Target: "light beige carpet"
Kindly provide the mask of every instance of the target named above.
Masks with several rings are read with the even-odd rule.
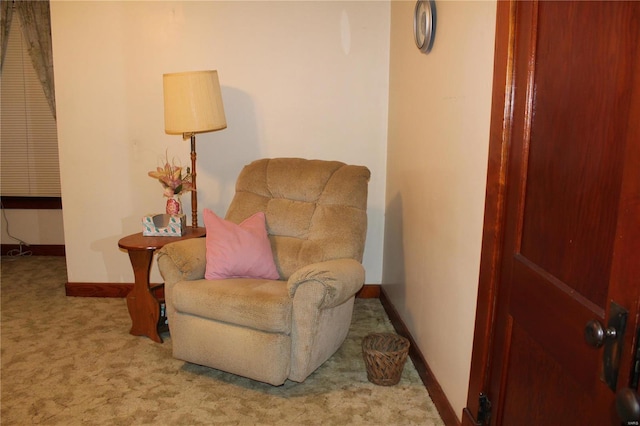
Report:
[[[1,265],[1,425],[209,425],[439,425],[443,424],[411,361],[407,361],[400,384],[390,387],[378,386],[368,382],[360,345],[363,337],[372,332],[393,330],[378,300],[357,300],[352,327],[343,347],[303,383],[286,382],[283,386],[275,387],[219,371],[172,359],[170,335],[164,334],[165,344],[157,344],[146,338],[128,335],[130,322],[125,299],[79,298],[66,297],[64,293],[66,278],[64,257],[3,257]]]

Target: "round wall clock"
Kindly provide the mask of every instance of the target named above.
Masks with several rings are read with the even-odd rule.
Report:
[[[414,12],[414,34],[415,42],[419,50],[424,53],[429,53],[433,45],[435,37],[436,15],[435,0],[417,0]]]

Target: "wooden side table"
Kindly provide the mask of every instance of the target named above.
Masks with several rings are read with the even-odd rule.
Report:
[[[178,237],[163,237],[143,236],[141,232],[124,237],[117,242],[119,247],[128,251],[134,274],[134,286],[127,296],[127,305],[132,321],[130,334],[138,336],[146,336],[159,343],[164,342],[158,332],[160,316],[160,303],[164,300],[156,297],[155,293],[165,284],[151,285],[149,281],[151,268],[154,252],[169,243],[192,238],[197,238],[205,236],[206,232],[204,227],[193,228],[189,226],[184,236]]]

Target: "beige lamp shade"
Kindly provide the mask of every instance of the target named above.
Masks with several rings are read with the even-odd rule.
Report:
[[[169,134],[191,134],[219,130],[227,127],[217,71],[213,70],[163,74],[165,131]]]

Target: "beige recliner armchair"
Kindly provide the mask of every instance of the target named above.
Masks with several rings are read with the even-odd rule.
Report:
[[[236,192],[226,216],[229,221],[239,223],[257,212],[265,212],[267,232],[280,280],[245,278],[204,280],[206,259],[205,239],[192,239],[168,244],[158,252],[159,269],[165,281],[166,308],[170,330],[174,357],[275,385],[281,385],[288,379],[300,383],[337,351],[346,337],[351,321],[355,294],[363,286],[365,274],[362,262],[367,223],[366,211],[369,170],[365,167],[329,161],[281,158],[258,160],[244,167],[236,183]]]

